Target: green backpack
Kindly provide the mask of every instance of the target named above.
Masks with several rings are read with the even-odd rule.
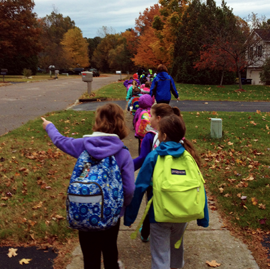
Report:
[[[170,155],[162,156],[158,156],[153,175],[153,201],[155,220],[158,222],[182,223],[204,218],[205,195],[204,184],[205,182],[196,162],[188,151],[186,149],[180,157],[175,158]]]

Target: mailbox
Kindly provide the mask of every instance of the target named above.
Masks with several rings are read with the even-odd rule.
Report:
[[[84,71],[80,74],[82,74],[82,81],[87,82],[92,82],[93,80],[93,73],[91,72]]]
[[[6,75],[8,71],[8,69],[1,69],[1,75]]]

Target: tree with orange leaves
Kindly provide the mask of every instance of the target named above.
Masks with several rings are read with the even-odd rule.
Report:
[[[151,27],[155,16],[160,14],[159,12],[160,8],[158,4],[145,9],[143,13],[140,13],[140,15],[135,21],[136,26],[135,27],[135,31],[137,34],[137,47],[135,56],[132,60],[136,66],[143,66],[147,68],[151,68],[155,67],[160,63],[162,63],[162,57],[156,54],[155,44],[158,40],[155,34],[155,30]]]
[[[174,48],[177,34],[178,28],[181,23],[181,19],[182,15],[186,9],[187,5],[187,0],[179,0],[181,1],[173,0],[159,0],[161,7],[160,11],[160,15],[155,15],[153,23],[153,27],[156,31],[155,30],[155,34],[158,38],[158,40],[155,44],[155,54],[163,54],[163,63],[167,65],[167,66],[171,66],[173,59]]]

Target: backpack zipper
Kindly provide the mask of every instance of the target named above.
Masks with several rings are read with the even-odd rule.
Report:
[[[100,190],[102,198],[101,209],[101,218],[103,218],[104,204],[104,194],[101,187],[98,183],[94,182],[88,182],[86,183],[78,181],[75,181],[70,184],[76,183],[85,184],[93,184],[97,185]],[[87,197],[92,196],[96,196],[99,194],[95,195],[84,195],[72,194],[68,193],[68,194],[78,196],[85,196]]]

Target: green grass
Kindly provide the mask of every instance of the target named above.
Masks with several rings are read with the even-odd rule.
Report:
[[[176,84],[177,90],[179,91],[179,95],[181,100],[195,100],[218,101],[270,101],[270,87],[261,85],[243,85],[243,89],[246,91],[238,91],[239,88],[238,85],[226,85],[221,87],[214,85],[203,85],[181,84]]]
[[[80,99],[91,98],[96,97],[94,98],[104,97],[108,98],[110,100],[125,100],[127,92],[126,89],[127,88],[123,86],[123,82],[115,82],[117,83],[112,83],[99,89],[99,90],[92,92],[91,97],[86,91],[80,98]]]
[[[270,170],[270,150],[269,146],[270,130],[270,113],[249,113],[201,112],[184,112],[183,115],[187,128],[186,138],[192,141],[201,155],[203,163],[202,168],[207,188],[218,201],[218,209],[223,210],[235,225],[254,229],[258,228],[269,230],[270,200],[269,174]],[[28,242],[34,240],[38,243],[55,241],[63,242],[72,237],[77,237],[77,232],[67,228],[65,208],[66,191],[73,168],[76,160],[57,149],[52,143],[43,129],[41,119],[36,119],[5,135],[0,138],[0,190],[1,196],[0,207],[0,237],[2,241],[11,240],[18,242]],[[78,138],[91,132],[94,118],[94,112],[59,111],[45,115],[47,119],[53,122],[61,133],[67,136]],[[223,139],[214,139],[210,137],[210,120],[214,117],[223,118]],[[257,199],[257,204],[253,204],[253,198]],[[242,196],[246,196],[246,200],[241,200]],[[263,225],[264,219],[268,219]],[[248,177],[253,180],[246,180]]]
[[[187,132],[186,137],[192,140],[201,154],[203,165],[202,169],[207,187],[210,191],[218,200],[220,209],[224,211],[233,223],[241,227],[248,227],[254,229],[258,228],[270,230],[270,222],[269,218],[270,212],[270,153],[269,141],[270,137],[270,113],[241,113],[236,112],[232,113],[218,112],[192,112],[190,113],[183,113],[187,128]],[[214,139],[210,137],[210,118],[217,118],[223,118],[223,135],[222,139]]]
[[[54,146],[45,132],[42,127],[42,121],[38,119],[28,123],[0,138],[0,187],[1,199],[0,204],[1,208],[0,215],[0,238],[3,240],[12,240],[16,242],[27,242],[34,240],[39,243],[51,241],[56,239],[61,242],[77,234],[76,232],[68,228],[65,218],[65,205],[66,191],[69,181],[76,159],[66,155]],[[84,112],[62,111],[48,114],[47,113],[46,118],[55,123],[60,132],[65,135],[76,138],[80,137],[84,134],[91,133],[94,116],[94,112]]]
[[[215,85],[203,85],[181,84],[177,83],[176,86],[180,96],[180,100],[194,100],[217,101],[265,101],[270,102],[270,87],[261,85],[243,85],[244,92],[238,91],[238,85],[225,85],[224,87],[220,87]],[[126,96],[126,89],[123,85],[123,82],[119,82],[110,84],[94,92],[91,97],[106,97],[111,100],[125,100]],[[81,96],[81,98],[89,98],[89,95],[86,93]],[[171,99],[175,99],[173,95]]]

